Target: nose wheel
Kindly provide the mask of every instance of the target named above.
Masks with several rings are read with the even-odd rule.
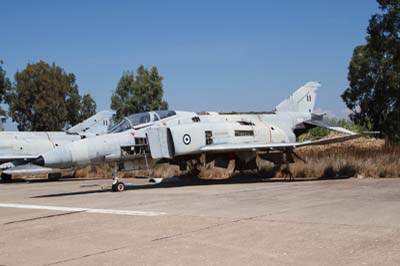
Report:
[[[125,185],[124,183],[117,180],[115,180],[112,185],[112,191],[115,192],[121,192],[125,190]]]
[[[113,180],[112,187],[111,186],[113,192],[121,192],[125,190],[125,185],[124,183],[119,181],[118,174],[118,166],[115,162],[114,167],[114,176]]]

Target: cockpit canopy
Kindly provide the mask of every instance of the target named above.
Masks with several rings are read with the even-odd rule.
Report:
[[[108,133],[116,133],[136,128],[143,124],[147,124],[150,123],[167,118],[171,117],[176,115],[176,112],[171,110],[158,110],[160,111],[148,112],[138,113],[127,116],[123,118],[113,126],[110,129]]]

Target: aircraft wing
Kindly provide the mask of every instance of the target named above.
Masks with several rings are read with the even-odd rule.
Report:
[[[308,141],[288,143],[276,143],[262,144],[252,143],[230,144],[214,144],[203,146],[200,150],[204,152],[225,152],[246,151],[267,150],[271,150],[276,149],[276,150],[288,148],[297,148],[305,146],[318,145],[323,145],[337,143],[357,138],[365,135],[352,132],[354,134],[348,135],[335,137],[322,139],[313,141]]]

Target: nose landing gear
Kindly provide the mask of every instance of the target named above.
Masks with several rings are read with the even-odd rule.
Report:
[[[125,190],[125,185],[124,183],[119,181],[118,178],[114,178],[114,181],[112,185],[112,191],[115,192],[121,192]]]
[[[118,166],[116,162],[114,165],[114,176],[112,186],[111,188],[113,192],[121,192],[125,190],[125,183],[119,181],[118,174]]]

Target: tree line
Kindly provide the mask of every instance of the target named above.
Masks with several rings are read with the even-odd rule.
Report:
[[[67,72],[59,66],[41,61],[34,63],[30,63],[21,71],[17,71],[14,76],[14,83],[9,80],[3,67],[4,62],[0,61],[0,104],[8,104],[8,113],[0,107],[0,115],[8,115],[17,124],[20,131],[58,131],[81,122],[96,113],[96,103],[90,94],[80,95],[75,75]],[[111,108],[117,112],[117,118],[134,113],[151,110],[168,109],[168,104],[163,98],[163,79],[158,73],[157,67],[153,67],[149,70],[142,65],[137,69],[136,74],[132,71],[125,71],[119,81],[117,87],[111,97]]]

